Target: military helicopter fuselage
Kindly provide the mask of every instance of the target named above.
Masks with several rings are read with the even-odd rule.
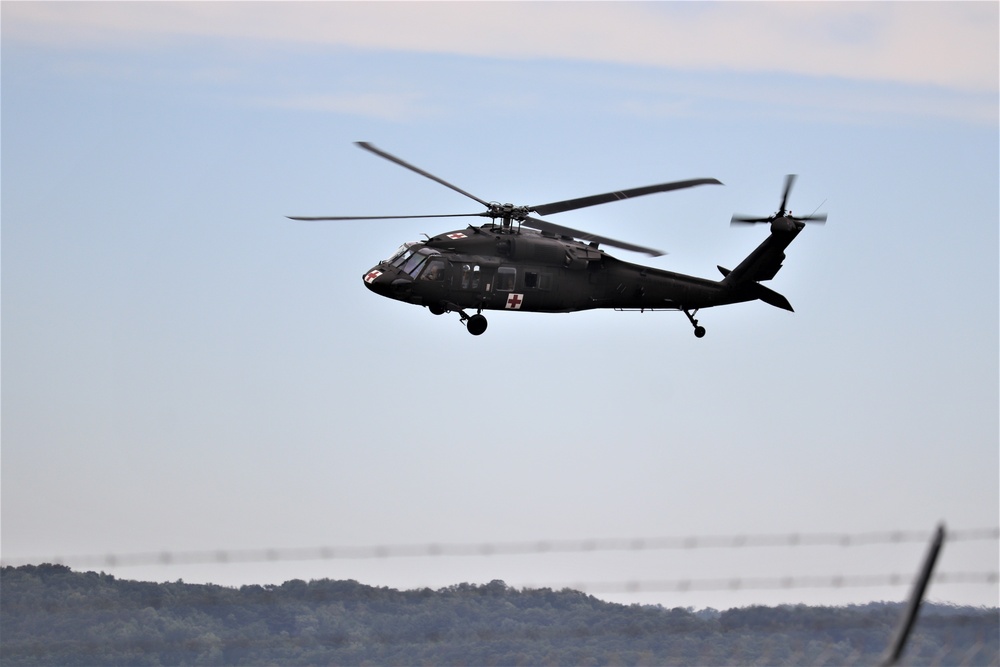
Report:
[[[504,228],[498,225],[471,226],[400,246],[396,253],[364,274],[365,285],[378,295],[429,308],[434,313],[493,310],[508,310],[555,313],[601,308],[624,310],[678,310],[687,313],[699,337],[705,334],[693,316],[698,309],[761,299],[791,311],[788,301],[754,281],[740,278],[748,273],[763,280],[762,269],[773,276],[784,256],[782,252],[805,225],[784,219],[772,228],[772,237],[734,271],[723,270],[723,280],[704,279],[620,260],[594,245],[529,229]],[[475,333],[481,320],[473,320],[469,318],[470,332]]]
[[[457,312],[469,332],[478,336],[486,330],[485,310],[557,313],[601,308],[624,310],[674,310],[684,312],[699,338],[706,334],[694,316],[702,308],[758,300],[791,312],[789,300],[759,283],[772,279],[782,266],[784,251],[809,221],[825,222],[825,214],[795,217],[785,207],[795,175],[788,175],[779,212],[765,218],[733,216],[731,223],[769,223],[771,234],[732,271],[719,266],[722,280],[711,280],[628,262],[607,255],[601,244],[655,256],[663,254],[656,250],[565,227],[530,215],[543,216],[640,196],[721,182],[711,177],[670,182],[533,206],[490,203],[363,141],[358,146],[445,186],[485,206],[485,212],[431,215],[292,217],[297,220],[377,220],[406,218],[487,217],[491,223],[451,231],[401,246],[393,256],[378,263],[362,276],[367,288],[378,295],[428,308],[434,314]]]

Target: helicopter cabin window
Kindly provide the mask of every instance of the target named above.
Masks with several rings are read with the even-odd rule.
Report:
[[[460,285],[461,289],[469,289],[474,290],[479,289],[481,273],[479,265],[473,265],[465,264],[461,266]]]
[[[551,288],[552,278],[551,274],[528,271],[526,271],[524,277],[525,289],[534,289],[547,290]]]
[[[445,262],[440,259],[434,259],[427,262],[426,268],[421,277],[422,280],[431,281],[442,281],[445,276]]]
[[[495,286],[495,291],[511,291],[515,288],[516,274],[516,268],[512,267],[499,267],[497,271]]]

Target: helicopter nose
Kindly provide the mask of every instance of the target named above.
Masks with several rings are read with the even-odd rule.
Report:
[[[412,280],[407,277],[400,277],[396,275],[391,271],[387,272],[378,267],[375,267],[363,275],[363,280],[367,288],[373,292],[382,296],[388,296],[394,298],[398,298],[407,293],[412,284]]]
[[[363,281],[368,289],[378,294],[385,294],[388,289],[388,285],[385,279],[379,280],[385,273],[377,267],[372,269],[363,275]]]

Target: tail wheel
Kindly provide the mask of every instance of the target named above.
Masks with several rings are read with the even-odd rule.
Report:
[[[702,326],[699,325],[698,320],[694,316],[697,312],[696,308],[693,312],[688,309],[682,309],[682,310],[689,320],[694,328],[694,335],[698,338],[704,337],[706,333],[706,329]]]

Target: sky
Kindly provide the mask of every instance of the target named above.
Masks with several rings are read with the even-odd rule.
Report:
[[[905,599],[937,524],[949,529],[930,600],[996,606],[1000,515],[1000,271],[999,4],[988,3],[480,3],[3,3],[0,7],[2,86],[2,405],[0,545],[4,565],[53,561],[133,579],[242,585],[329,578],[404,589],[504,580],[510,586],[576,587],[615,602],[721,609],[757,604],[846,604]],[[619,258],[717,280],[717,265],[733,267],[767,236],[766,227],[730,227],[733,213],[767,216],[779,207],[785,174],[799,174],[788,204],[795,213],[826,212],[829,222],[804,229],[770,287],[790,299],[794,314],[758,302],[699,311],[702,340],[679,312],[489,313],[489,331],[470,337],[456,317],[378,297],[363,287],[362,275],[403,243],[457,228],[453,220],[298,222],[284,216],[478,213],[477,203],[352,145],[366,140],[488,201],[537,204],[672,180],[713,177],[725,183],[555,214],[552,222],[669,251],[656,259],[608,249]]]

